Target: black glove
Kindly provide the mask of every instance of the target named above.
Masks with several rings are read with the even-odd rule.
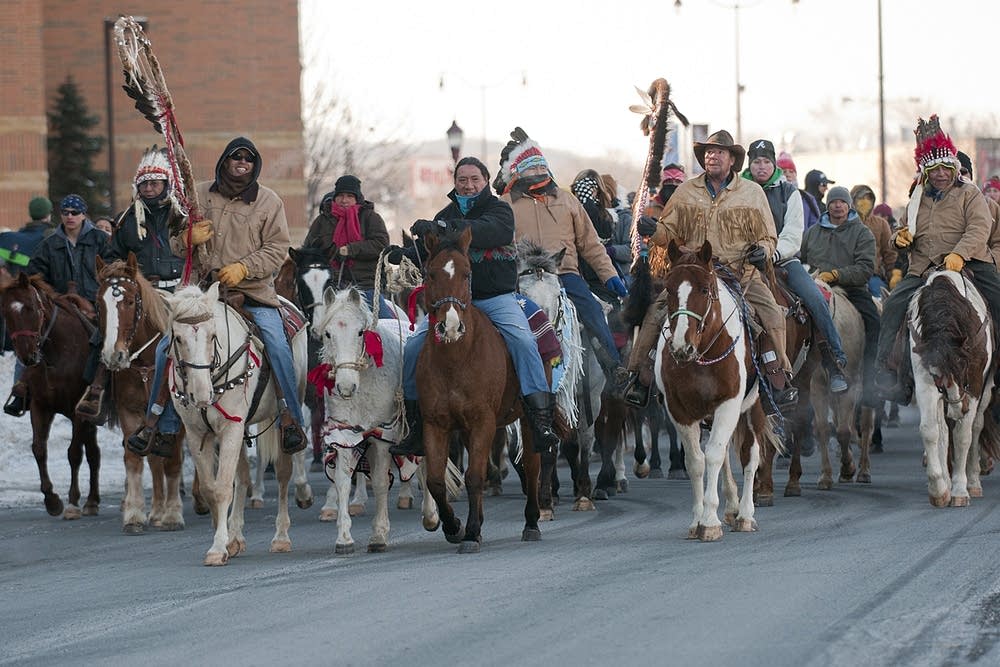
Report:
[[[404,248],[397,245],[391,245],[386,248],[386,261],[394,265],[399,265],[404,255]]]
[[[647,237],[653,236],[655,233],[657,224],[657,220],[651,216],[641,216],[638,221],[637,226],[637,231],[640,236]]]
[[[760,246],[754,246],[747,255],[746,261],[763,272],[766,268],[767,262],[767,253],[765,248]]]
[[[426,219],[420,219],[413,223],[410,229],[410,233],[415,236],[422,237],[435,230],[436,226],[434,222]]]

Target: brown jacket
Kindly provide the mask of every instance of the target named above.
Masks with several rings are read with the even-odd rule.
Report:
[[[870,213],[868,217],[864,222],[865,226],[871,231],[875,239],[876,247],[874,275],[888,279],[887,273],[896,265],[897,251],[892,241],[892,232],[888,222],[884,217]]]
[[[713,201],[706,187],[706,177],[704,173],[681,184],[667,203],[652,240],[655,245],[666,246],[671,238],[678,243],[697,249],[706,240],[710,241],[714,255],[737,272],[741,270],[748,247],[755,244],[765,247],[768,257],[773,255],[777,241],[777,233],[766,196],[758,184],[734,174],[732,179]]]
[[[362,289],[374,289],[378,261],[382,250],[389,244],[389,236],[384,222],[380,215],[374,211],[374,204],[368,200],[360,204],[359,217],[361,240],[347,244],[349,265],[344,272],[344,282],[352,282]],[[337,226],[337,219],[330,212],[332,198],[323,200],[320,207],[320,214],[313,220],[303,244],[302,248],[315,247],[324,251],[328,260],[343,260],[333,242],[333,235]]]
[[[907,275],[922,275],[929,267],[939,265],[947,254],[955,253],[967,260],[977,260],[993,263],[993,258],[987,246],[992,229],[993,221],[984,195],[973,185],[966,183],[950,187],[939,201],[935,201],[919,186],[904,214],[903,226],[907,226],[907,222],[913,210],[917,208],[916,222],[909,254],[909,269]]]
[[[594,270],[603,283],[618,275],[583,206],[575,196],[563,190],[555,190],[554,194],[546,194],[542,202],[530,196],[519,196],[508,193],[502,196],[501,200],[508,202],[513,210],[515,222],[515,238],[532,240],[550,253],[567,249],[559,270],[560,274],[572,273],[579,275],[578,256],[583,258]]]
[[[994,262],[997,263],[997,259],[1000,258],[1000,204],[985,196],[989,210],[992,222],[991,233],[989,239],[988,246]]]
[[[277,307],[278,303],[273,280],[286,256],[290,242],[283,202],[273,190],[260,185],[254,202],[248,204],[239,197],[227,201],[222,194],[208,190],[213,182],[198,183],[197,190],[204,218],[212,220],[214,234],[210,240],[197,248],[193,256],[193,271],[200,281],[213,271],[235,262],[242,262],[248,270],[248,276],[235,289],[263,305]],[[184,233],[171,237],[171,248],[177,256],[185,257]]]

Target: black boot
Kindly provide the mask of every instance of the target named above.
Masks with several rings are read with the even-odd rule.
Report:
[[[560,440],[553,430],[552,424],[554,415],[555,401],[554,394],[547,392],[536,392],[523,397],[526,414],[532,426],[533,436],[533,445],[536,452],[543,456],[554,456],[559,452]]]
[[[281,449],[286,454],[291,455],[303,450],[307,447],[308,442],[305,434],[302,428],[295,420],[288,408],[284,407],[281,411],[280,418],[281,440]]]
[[[625,402],[637,408],[645,408],[648,404],[650,396],[650,386],[642,381],[642,371],[629,372],[629,379],[626,385],[626,390],[624,396]]]
[[[408,434],[404,439],[389,448],[389,453],[394,456],[424,456],[422,418],[418,400],[408,400],[404,400],[406,422],[408,429]]]
[[[831,393],[841,393],[845,391],[849,388],[847,380],[843,373],[843,366],[833,353],[832,346],[825,340],[821,340],[817,344],[820,354],[822,363],[828,374],[829,378],[829,389]]]
[[[4,405],[3,409],[6,414],[16,417],[22,416],[28,408],[29,400],[27,385],[23,381],[19,381],[13,386],[9,397]]]

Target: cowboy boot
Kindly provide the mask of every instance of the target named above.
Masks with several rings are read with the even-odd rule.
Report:
[[[294,418],[283,397],[279,400],[282,407],[280,415],[281,449],[286,454],[291,455],[303,450],[308,446],[308,440],[301,426]]]
[[[93,380],[75,407],[75,414],[78,419],[97,424],[105,421],[101,418],[102,410],[102,403],[108,376],[107,368],[103,363],[99,363]]]
[[[555,395],[549,392],[536,392],[523,396],[523,400],[526,414],[532,427],[533,443],[534,450],[544,458],[554,458],[559,451],[560,439],[555,433],[552,426],[555,404]]]
[[[843,365],[834,356],[832,347],[827,341],[823,340],[817,343],[823,366],[827,370],[829,378],[829,390],[833,393],[842,393],[848,389],[848,383],[843,373]]]
[[[761,357],[765,378],[771,387],[773,400],[777,409],[783,411],[796,405],[798,398],[798,391],[791,383],[790,373],[786,370],[788,366],[787,360],[778,345],[785,336],[779,336],[780,329],[768,329],[766,338],[767,344],[763,345]]]
[[[629,372],[611,357],[609,353],[597,339],[592,337],[590,340],[591,346],[596,358],[606,377],[607,382],[606,386],[611,397],[617,399],[622,399],[624,394],[625,387],[629,384],[631,377]]]
[[[157,391],[157,396],[145,420],[144,425],[127,439],[126,445],[129,451],[138,456],[145,457],[151,452],[157,433],[156,429],[160,416],[163,412],[167,403],[170,399],[169,384],[166,373],[164,373],[160,386]]]
[[[404,400],[405,416],[408,432],[405,438],[396,444],[389,447],[389,453],[394,456],[424,456],[422,418],[418,400]]]
[[[654,365],[653,357],[662,326],[663,314],[657,302],[646,316],[635,338],[628,365],[629,376],[624,397],[625,402],[639,408],[647,407],[650,395],[650,389],[654,381],[653,373]]]
[[[30,401],[27,384],[22,381],[18,381],[13,386],[9,396],[3,407],[4,412],[9,415],[16,417],[24,415],[28,408]]]

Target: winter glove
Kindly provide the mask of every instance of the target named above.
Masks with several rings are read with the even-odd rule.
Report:
[[[434,230],[436,226],[434,222],[426,219],[421,219],[412,224],[410,230],[411,234],[422,238],[429,233]]]
[[[218,280],[224,285],[230,287],[236,286],[246,278],[248,274],[248,270],[242,262],[235,262],[223,267],[218,271]]]
[[[832,285],[839,280],[839,270],[834,269],[829,271],[820,272],[818,276],[820,280],[828,284]]]
[[[204,244],[212,238],[214,233],[212,220],[205,219],[193,224],[191,231],[190,245],[195,246]],[[187,229],[181,232],[186,245],[188,241]]]
[[[898,231],[893,239],[894,245],[898,248],[903,249],[907,248],[912,244],[913,240],[911,232],[908,229],[904,228]]]
[[[640,236],[647,237],[653,236],[655,234],[657,225],[657,220],[651,216],[641,216],[638,221],[636,227],[637,231]]]
[[[897,284],[901,281],[903,277],[903,273],[901,269],[895,268],[891,271],[889,282],[889,286],[890,290],[896,287]]]
[[[395,245],[391,245],[387,247],[386,258],[387,262],[394,265],[399,265],[404,255],[404,250],[401,246]]]
[[[338,248],[337,253],[340,257],[348,257],[350,252],[350,248],[346,245]]]
[[[628,293],[626,286],[620,277],[614,276],[604,283],[606,287],[620,297],[626,297]]]
[[[964,268],[965,261],[961,256],[955,253],[950,253],[945,256],[943,264],[946,269],[950,271],[960,272]]]
[[[758,269],[762,271],[766,270],[767,260],[767,252],[765,248],[760,246],[754,246],[747,255],[746,259],[748,263],[754,266]]]

